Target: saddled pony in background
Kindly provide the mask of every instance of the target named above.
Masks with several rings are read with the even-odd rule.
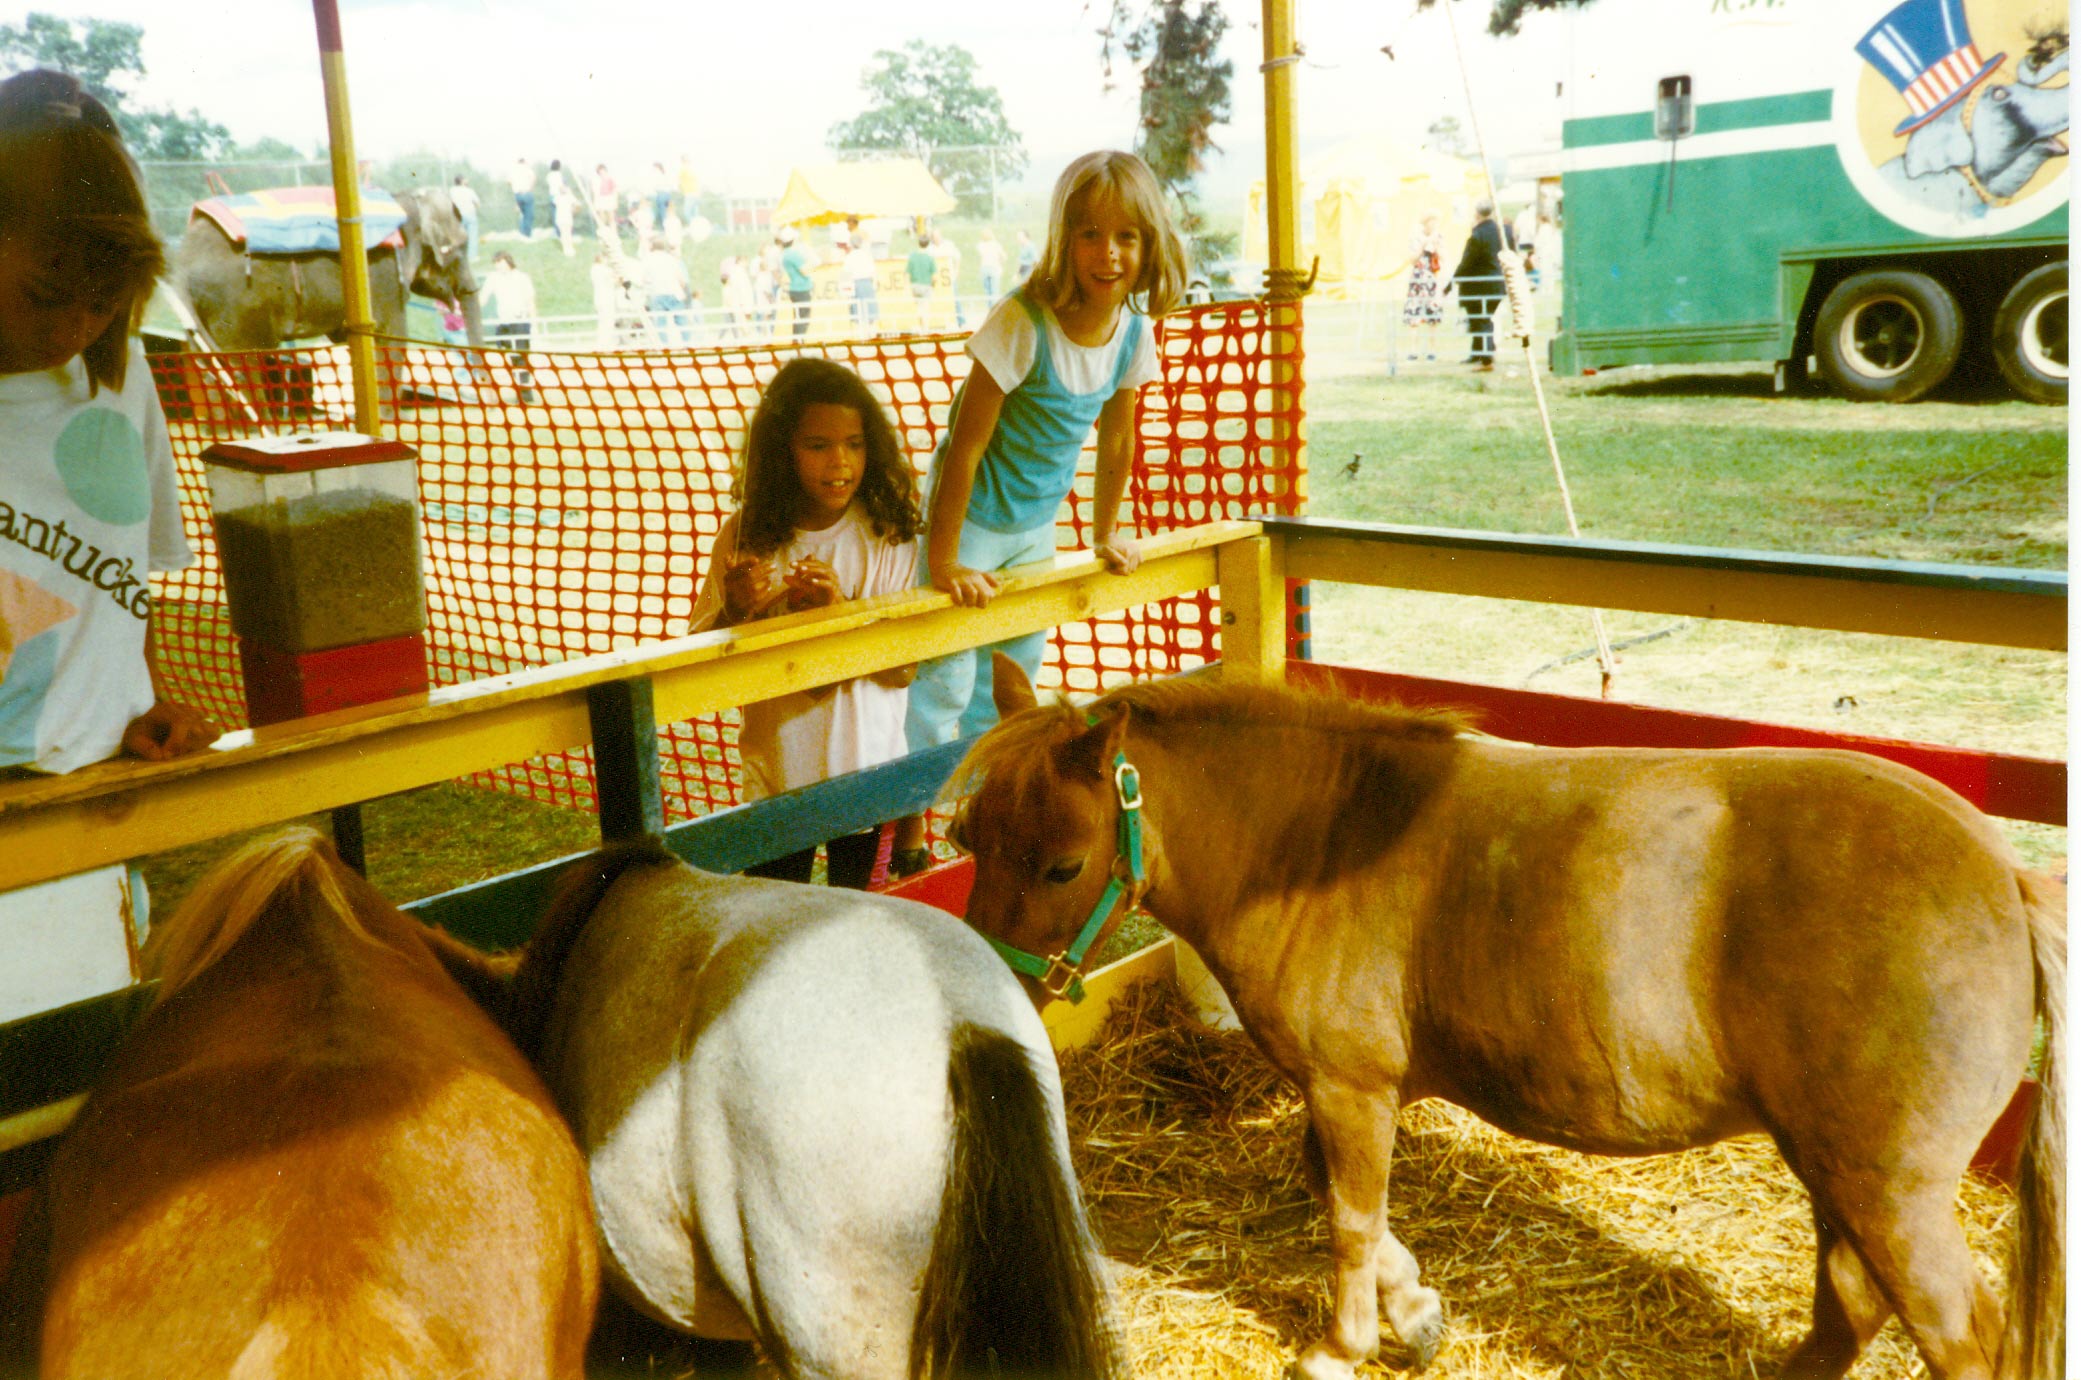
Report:
[[[468,950],[393,909],[312,830],[296,828],[243,847],[213,869],[148,941],[144,963],[161,986],[55,1154],[45,1182],[48,1249],[40,1360],[46,1377],[294,1376],[580,1380],[599,1271],[582,1160],[538,1075],[442,965],[477,966]]]
[[[1380,1309],[1422,1362],[1442,1334],[1441,1305],[1387,1225],[1388,1170],[1400,1105],[1442,1097],[1513,1133],[1588,1153],[1632,1155],[1676,1150],[1759,1129],[1770,1134],[1812,1199],[1818,1251],[1813,1328],[1781,1373],[1836,1378],[1896,1312],[1938,1380],[2064,1374],[2064,886],[2020,867],[1996,829],[1955,794],[1913,771],[1856,752],[1540,749],[1463,736],[1451,719],[1269,687],[1178,682],[1122,688],[1084,708],[1039,707],[1022,673],[999,657],[995,681],[1003,722],[976,745],[956,782],[974,792],[955,824],[977,864],[968,920],[987,936],[1046,958],[1068,948],[1118,861],[1122,762],[1139,772],[1147,910],[1201,954],[1256,1043],[1305,1096],[1308,1166],[1328,1209],[1335,1282],[1334,1321],[1298,1362],[1311,1380],[1345,1377],[1378,1347]],[[2018,1251],[2005,1312],[1975,1267],[1953,1207],[1957,1184],[2030,1059],[2035,1016],[2043,1019],[2042,1091],[2020,1163]]]
[[[512,1027],[540,1064],[588,1157],[610,1285],[651,1318],[702,1337],[756,1341],[785,1375],[861,1379],[957,1376],[1109,1377],[1116,1372],[1106,1271],[1091,1237],[1071,1168],[1054,1057],[1037,1013],[1001,960],[959,920],[926,905],[860,893],[697,872],[654,842],[620,845],[572,867],[517,976]]]

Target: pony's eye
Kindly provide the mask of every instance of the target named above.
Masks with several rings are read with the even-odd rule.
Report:
[[[1044,878],[1049,884],[1060,885],[1073,881],[1080,875],[1084,867],[1084,860],[1080,858],[1059,861],[1045,872]]]

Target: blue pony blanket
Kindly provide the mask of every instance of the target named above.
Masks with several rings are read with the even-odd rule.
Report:
[[[210,198],[195,204],[191,216],[208,216],[235,243],[243,243],[251,254],[284,254],[339,250],[339,235],[334,192],[331,187],[293,187]],[[365,246],[402,245],[400,229],[407,216],[402,206],[384,192],[366,191],[360,197]]]

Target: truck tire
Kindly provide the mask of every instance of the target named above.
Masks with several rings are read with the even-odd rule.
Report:
[[[1948,378],[1959,359],[1963,335],[1960,308],[1950,291],[1930,276],[1909,270],[1875,270],[1854,274],[1835,287],[1824,301],[1814,326],[1814,353],[1825,380],[1839,393],[1854,400],[1904,402],[1919,398]]]
[[[2020,279],[2007,293],[1995,314],[1992,335],[1994,357],[2003,377],[2021,397],[2040,404],[2065,404],[2068,400],[2068,265],[2064,262],[2040,266]]]

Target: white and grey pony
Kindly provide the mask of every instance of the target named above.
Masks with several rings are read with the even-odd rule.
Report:
[[[855,892],[697,872],[653,840],[613,846],[572,866],[514,977],[508,1023],[542,1070],[587,1155],[609,1285],[640,1313],[700,1337],[756,1341],[784,1375],[803,1377],[1063,1376],[1107,1380],[1119,1372],[1107,1275],[1072,1175],[1056,1061],[1032,1002],[987,942],[956,918],[925,905]]]

